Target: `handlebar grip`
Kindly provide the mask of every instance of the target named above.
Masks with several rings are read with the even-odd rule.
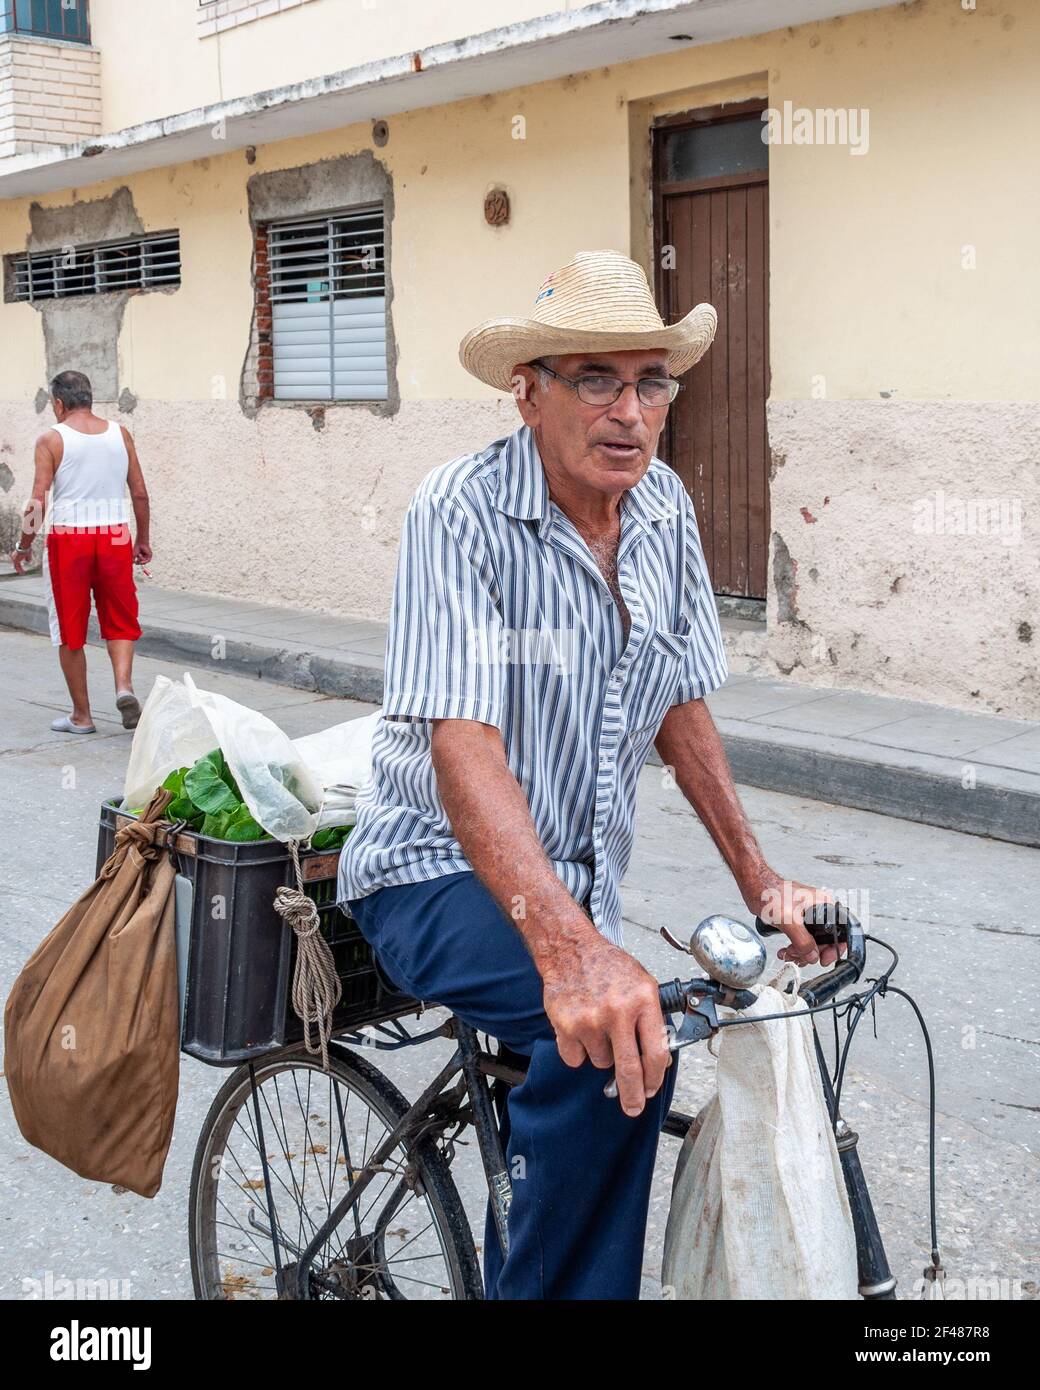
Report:
[[[803,917],[803,923],[806,929],[818,944],[833,944],[837,925],[837,935],[839,942],[848,940],[850,924],[855,921],[842,903],[821,903],[811,906]],[[755,929],[760,935],[781,934],[780,928],[756,916]]]
[[[828,979],[836,982],[835,987],[829,990],[830,995],[846,983],[859,978],[865,963],[865,937],[860,921],[841,903],[827,902],[812,905],[804,915],[803,924],[818,945],[833,945],[837,934],[838,943],[848,943],[847,960],[838,962]],[[763,936],[780,933],[781,929],[756,916],[755,929]],[[852,968],[848,971],[844,970],[845,965]]]
[[[801,999],[810,1008],[826,1003],[840,992],[846,985],[857,983],[862,967],[852,960],[843,960],[833,966],[831,970],[817,977],[799,991]]]
[[[680,979],[676,978],[666,984],[662,984],[658,987],[661,1006],[663,1013],[668,1014],[683,1012],[685,1008],[685,993],[686,987]]]

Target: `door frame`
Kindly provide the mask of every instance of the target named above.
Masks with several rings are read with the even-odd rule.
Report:
[[[661,136],[678,129],[690,129],[720,124],[768,110],[768,97],[762,97],[743,101],[718,104],[681,113],[654,118],[651,125],[652,237],[654,260],[654,291],[659,304],[664,302],[664,280],[659,255],[664,222],[664,198],[669,195],[705,191],[715,188],[734,187],[763,181],[762,170],[746,174],[723,175],[694,180],[664,181],[664,142]],[[764,180],[768,183],[769,172],[767,167]]]
[[[699,179],[666,181],[664,177],[664,135],[674,131],[722,124],[765,112],[769,106],[768,96],[763,96],[739,101],[720,103],[654,118],[650,126],[651,142],[652,223],[651,230],[655,300],[660,307],[668,303],[665,274],[661,261],[661,252],[665,224],[664,205],[666,197],[762,183],[769,184],[769,167],[743,174],[722,175]],[[764,401],[768,402],[771,385],[771,369],[769,345],[770,300],[769,295],[769,263],[767,255],[765,284],[763,288],[765,303],[765,380],[763,386]],[[675,466],[673,461],[672,416],[670,411],[665,436],[670,466]],[[764,600],[732,600],[747,604],[764,605]],[[764,479],[768,506],[769,466]]]

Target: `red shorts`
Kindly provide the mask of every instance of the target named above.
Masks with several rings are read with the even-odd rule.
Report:
[[[101,635],[106,640],[136,640],[141,636],[136,588],[133,573],[133,548],[128,525],[88,529],[56,526],[48,535],[44,576],[48,591],[51,637],[54,644],[79,649],[85,645],[93,592]]]

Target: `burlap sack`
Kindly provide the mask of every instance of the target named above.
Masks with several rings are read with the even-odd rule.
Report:
[[[171,793],[159,790],[140,819],[117,830],[114,851],[95,881],[36,949],[16,981],[4,1011],[5,1069],[14,1113],[24,1138],[85,1178],[121,1185],[147,1198],[158,1192],[173,1128],[179,1077],[179,1022],[173,888],[176,869],[169,852],[155,843]]]

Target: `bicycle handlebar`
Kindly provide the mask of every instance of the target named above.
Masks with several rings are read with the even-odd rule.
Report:
[[[836,963],[833,968],[800,990],[800,999],[811,1009],[834,998],[845,986],[858,981],[865,964],[865,938],[861,924],[842,904],[829,902],[815,905],[804,914],[803,923],[818,945],[848,944],[847,956]],[[666,1015],[684,1013],[682,1045],[707,1040],[713,1031],[710,1021],[703,1015],[686,1013],[688,994],[705,993],[703,978],[684,981],[677,979],[658,985],[662,1012]],[[782,929],[755,917],[755,928],[761,936],[782,934]],[[612,1098],[617,1095],[616,1078],[612,1078],[603,1092]]]
[[[860,922],[840,903],[815,904],[803,917],[805,927],[818,945],[847,944],[848,952],[829,972],[818,977],[800,991],[800,996],[812,1005],[832,998],[847,984],[859,979],[865,964],[865,938]],[[662,1010],[666,1014],[684,1012],[687,993],[695,992],[703,980],[682,981],[675,979],[658,986]],[[762,936],[782,934],[782,929],[755,917],[755,929]]]
[[[800,991],[800,996],[811,1008],[835,997],[845,985],[858,981],[864,967],[866,953],[865,938],[861,924],[841,903],[826,902],[814,905],[804,915],[803,924],[818,945],[848,944],[848,953],[846,959],[840,959],[828,973],[819,977]],[[781,929],[756,917],[755,928],[761,936],[781,933]]]

